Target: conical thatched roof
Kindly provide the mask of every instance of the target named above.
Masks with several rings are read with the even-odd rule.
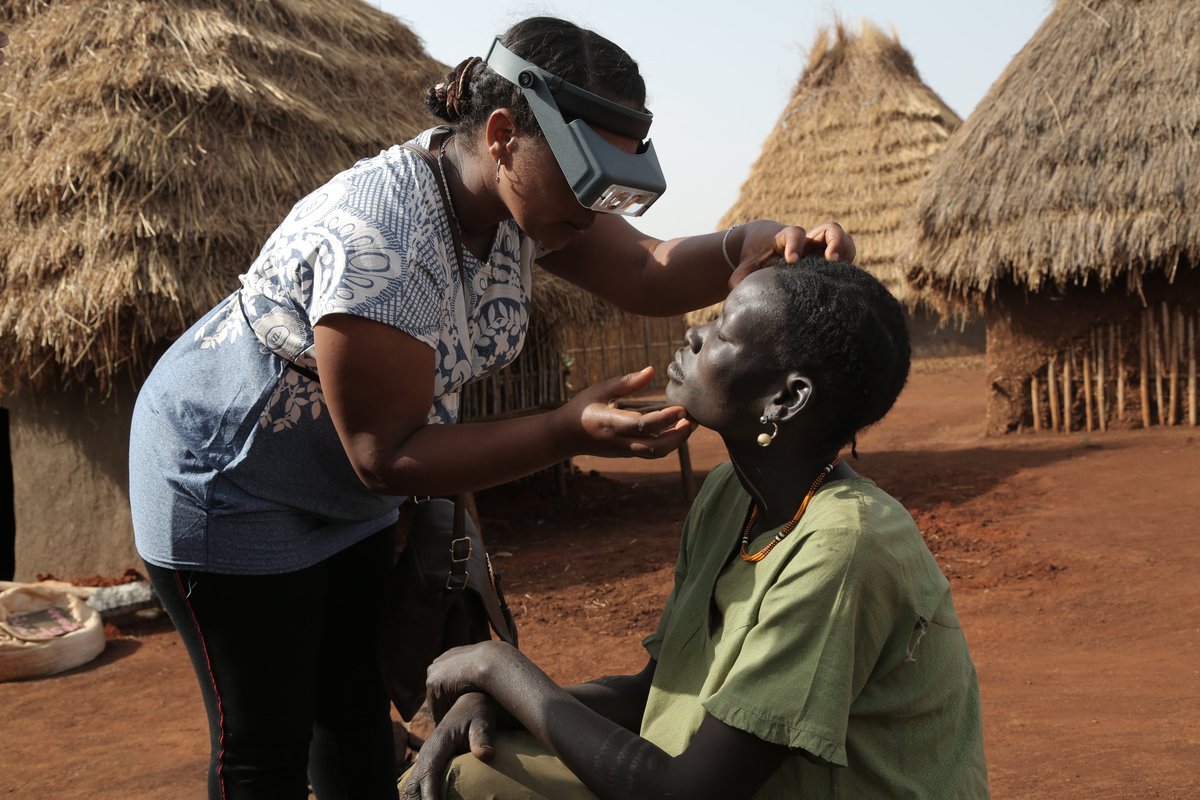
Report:
[[[354,161],[405,139],[429,124],[419,97],[445,69],[427,55],[417,37],[391,16],[356,0],[8,0],[0,8],[0,24],[14,41],[0,81],[0,383],[85,382],[106,389],[118,374],[137,369],[152,345],[178,333],[236,285],[234,277],[248,266],[264,239],[296,200]]]
[[[789,103],[765,142],[736,202],[719,223],[721,228],[760,217],[809,225],[836,219],[853,235],[858,249],[858,263],[876,275],[896,296],[911,307],[919,300],[905,282],[901,253],[912,233],[906,221],[932,158],[960,123],[958,116],[921,80],[910,56],[898,41],[864,20],[860,34],[849,33],[842,24],[820,31]]]
[[[1122,279],[1130,290],[1137,290],[1144,272],[1161,271],[1171,277],[1183,265],[1196,265],[1200,248],[1200,62],[1200,5],[1189,0],[1074,0],[1058,3],[1045,22],[1005,71],[936,162],[922,190],[918,206],[919,228],[912,278],[954,297],[968,297],[1008,280],[1036,291],[1048,282],[1062,286],[1094,281],[1105,287]]]

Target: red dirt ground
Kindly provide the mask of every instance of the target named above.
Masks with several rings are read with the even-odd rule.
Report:
[[[952,582],[981,679],[993,797],[1002,798],[1191,798],[1200,796],[1200,433],[1191,427],[1093,434],[981,437],[984,403],[983,371],[976,362],[922,363],[891,416],[861,439],[859,469],[906,503]],[[655,462],[578,459],[564,500],[535,485],[479,497],[484,532],[503,572],[526,651],[562,682],[641,668],[640,638],[653,627],[670,582],[680,522],[686,510],[675,456]],[[203,796],[207,740],[202,705],[184,651],[173,633],[159,624],[117,631],[104,654],[87,666],[53,678],[0,685],[0,730],[4,731],[0,797],[188,799]],[[724,458],[720,440],[702,430],[691,439],[692,462],[700,475]]]

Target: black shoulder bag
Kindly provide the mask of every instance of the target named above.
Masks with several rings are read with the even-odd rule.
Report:
[[[430,662],[450,648],[491,639],[491,631],[508,643],[517,645],[517,628],[504,598],[500,580],[485,549],[479,532],[466,512],[464,495],[453,499],[440,497],[417,499],[405,546],[388,580],[379,634],[379,656],[381,671],[392,702],[404,720],[411,720],[424,702],[426,673]],[[437,181],[442,201],[449,214],[451,201],[440,178],[439,166],[428,150],[408,143],[404,146],[425,160]],[[464,284],[462,243],[450,219],[458,273]],[[468,296],[463,286],[464,303]]]
[[[517,646],[517,630],[497,574],[460,496],[455,500],[439,497],[420,499],[416,504],[406,544],[387,583],[379,643],[381,670],[392,702],[404,720],[411,720],[424,702],[427,667],[438,655],[452,648],[491,639],[491,630],[502,640]]]

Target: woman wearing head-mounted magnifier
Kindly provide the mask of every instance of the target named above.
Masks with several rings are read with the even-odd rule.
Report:
[[[452,126],[445,152],[451,196],[464,233],[482,250],[487,248],[491,227],[510,217],[542,246],[538,264],[627,310],[648,315],[671,315],[719,301],[737,281],[775,256],[793,262],[806,252],[849,261],[855,256],[853,242],[835,222],[808,230],[761,219],[720,233],[662,241],[641,233],[621,217],[640,217],[666,191],[666,181],[648,133],[654,116],[644,109],[645,87],[634,61],[617,46],[596,34],[573,27],[556,48],[528,33],[538,21],[528,19],[494,41],[486,57],[465,59],[430,95],[430,109]],[[494,164],[494,186],[482,179]],[[540,46],[540,50],[518,55],[518,51]]]
[[[131,430],[130,493],[137,548],[193,659],[209,714],[212,742],[209,796],[304,796],[309,780],[319,796],[394,797],[396,789],[387,701],[374,663],[373,617],[391,562],[397,508],[410,496],[455,494],[501,484],[577,455],[658,458],[677,448],[694,428],[681,406],[644,414],[617,409],[611,401],[647,386],[650,369],[590,386],[555,411],[516,418],[457,424],[460,391],[467,381],[503,367],[519,353],[527,330],[533,261],[627,311],[671,316],[719,301],[745,276],[781,256],[792,263],[807,253],[851,261],[855,245],[836,223],[809,230],[760,219],[722,232],[660,241],[629,224],[667,189],[649,134],[651,120],[637,63],[614,43],[563,20],[543,17],[521,21],[496,40],[485,58],[468,58],[428,93],[428,105],[446,124],[348,168],[296,204],[240,279],[242,285],[182,335],[160,360],[139,394]],[[305,620],[338,620],[337,636],[282,626],[257,626],[247,609],[306,609]]]

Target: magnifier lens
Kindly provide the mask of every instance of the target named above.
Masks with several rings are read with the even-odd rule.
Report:
[[[594,210],[605,213],[612,213],[630,216],[640,216],[657,198],[657,194],[638,189],[613,184],[609,187],[589,206]]]

